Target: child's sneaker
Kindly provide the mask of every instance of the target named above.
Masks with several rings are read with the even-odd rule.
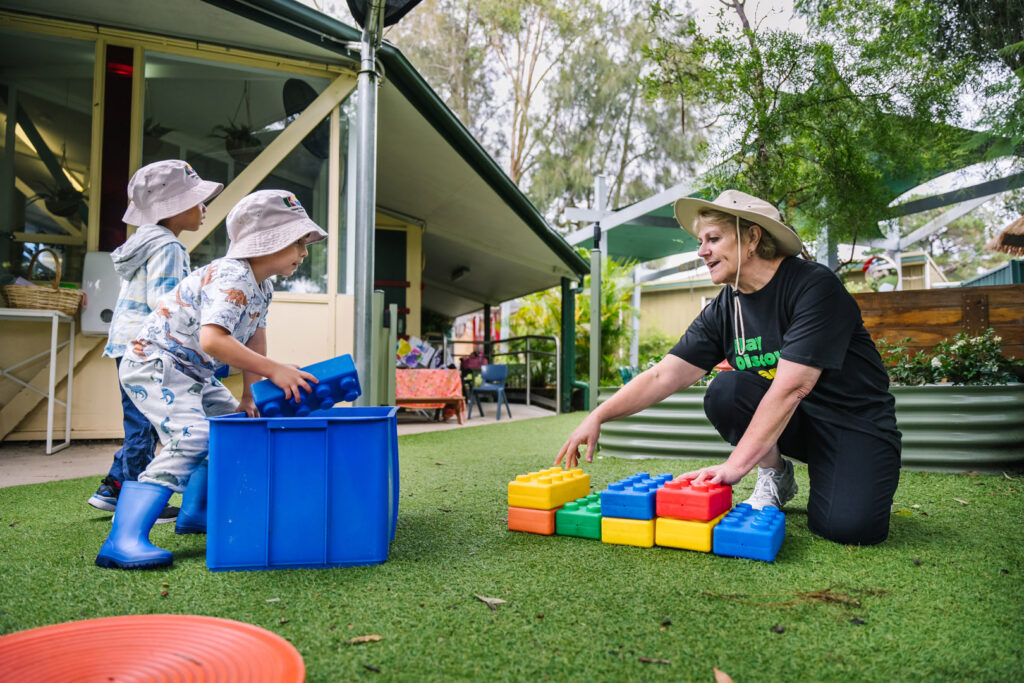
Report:
[[[180,509],[180,508],[167,504],[157,517],[155,524],[160,524],[176,522]]]
[[[116,511],[117,502],[121,484],[108,475],[102,481],[96,493],[92,495],[88,501],[89,505],[100,510],[112,512]],[[175,522],[179,513],[179,508],[171,505],[166,505],[159,515],[155,523],[159,524]]]
[[[116,508],[117,500],[120,489],[120,484],[112,477],[108,475],[102,481],[100,486],[88,501],[89,505],[100,510],[107,511],[114,511]]]
[[[785,469],[781,473],[774,468],[766,468],[758,467],[758,476],[754,491],[751,497],[743,502],[749,504],[755,511],[767,506],[774,506],[780,509],[795,496],[798,491],[798,486],[795,480],[793,465],[789,460],[781,459]]]

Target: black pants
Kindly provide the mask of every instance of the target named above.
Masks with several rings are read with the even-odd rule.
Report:
[[[838,543],[868,545],[880,543],[887,538],[893,495],[898,485],[900,466],[900,449],[880,436],[841,427],[841,418],[834,423],[811,420],[799,405],[778,442],[781,453],[808,464],[810,488],[807,510],[808,526],[812,532]],[[770,385],[770,381],[753,373],[732,371],[719,373],[708,387],[704,402],[705,412],[722,437],[735,446],[748,428],[754,413]]]

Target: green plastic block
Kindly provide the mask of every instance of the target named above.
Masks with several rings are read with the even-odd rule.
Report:
[[[601,510],[599,494],[595,493],[566,504],[556,512],[556,534],[601,540]]]

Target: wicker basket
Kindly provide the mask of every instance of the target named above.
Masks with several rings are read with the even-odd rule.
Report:
[[[22,285],[3,285],[3,293],[9,305],[14,308],[31,309],[56,310],[69,315],[75,315],[78,311],[84,294],[83,290],[60,288],[62,269],[59,255],[51,249],[43,248],[34,254],[29,264],[28,273],[30,277],[41,253],[48,252],[53,256],[55,264],[56,278],[50,286]]]

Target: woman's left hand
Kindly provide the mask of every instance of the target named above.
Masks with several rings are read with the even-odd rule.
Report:
[[[732,466],[727,462],[720,465],[716,465],[685,473],[679,476],[680,479],[690,479],[696,484],[705,483],[728,485],[733,485],[739,481],[748,473]]]

